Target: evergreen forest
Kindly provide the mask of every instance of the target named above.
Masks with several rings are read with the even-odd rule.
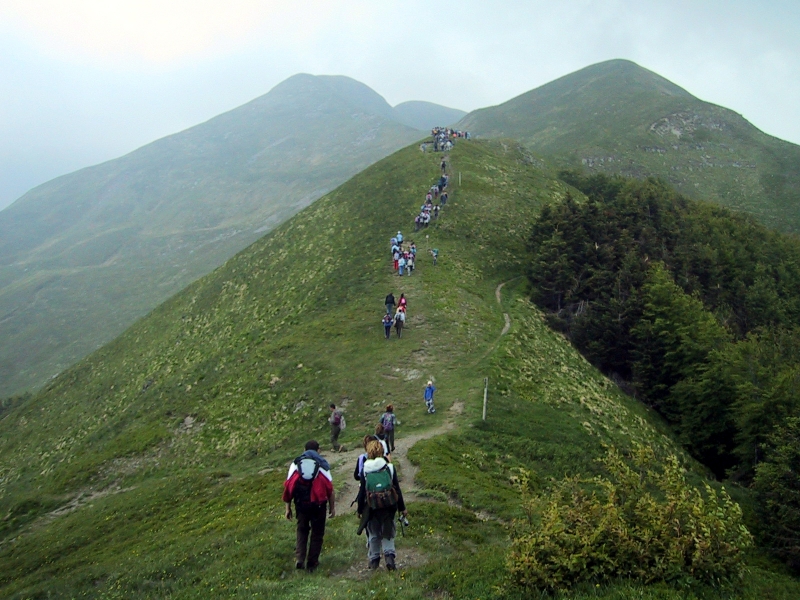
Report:
[[[685,448],[717,477],[754,488],[756,504],[751,517],[760,543],[796,569],[800,564],[800,503],[798,499],[800,384],[800,239],[765,228],[747,215],[684,197],[657,179],[637,180],[562,170],[559,178],[574,187],[559,202],[546,205],[535,219],[529,241],[531,256],[527,271],[533,300],[546,311],[549,324],[566,334],[587,359],[666,420]]]

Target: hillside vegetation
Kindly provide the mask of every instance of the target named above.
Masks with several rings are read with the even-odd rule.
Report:
[[[373,165],[153,311],[115,340],[58,377],[36,396],[2,415],[0,426],[0,595],[11,598],[92,596],[101,598],[202,597],[324,598],[530,597],[509,584],[506,566],[509,520],[524,515],[518,481],[524,469],[534,491],[569,473],[596,474],[608,443],[626,452],[639,442],[659,453],[681,454],[658,419],[590,366],[526,299],[524,276],[528,224],[544,205],[564,198],[568,186],[532,166],[524,153],[510,144],[459,142],[451,156],[453,190],[445,211],[431,227],[406,238],[416,240],[422,258],[414,274],[401,280],[390,270],[388,237],[412,222],[427,187],[438,177],[438,157],[409,147]],[[320,570],[314,576],[293,571],[294,526],[284,521],[280,493],[286,465],[308,437],[326,438],[326,406],[332,401],[344,407],[349,425],[342,439],[349,447],[373,427],[385,403],[392,401],[401,422],[396,441],[452,423],[455,428],[410,448],[418,492],[408,496],[412,525],[398,544],[399,573],[366,577],[363,538],[355,536],[356,518],[346,512],[347,496],[339,499],[340,516],[329,522]],[[684,598],[684,591],[623,581],[573,590],[570,598]],[[790,598],[800,593],[800,587],[788,577],[755,567],[739,587],[743,598]],[[409,297],[409,322],[402,339],[384,340],[380,322],[383,298],[391,290]],[[421,398],[426,377],[436,380],[438,412],[428,416]],[[489,418],[480,421],[483,377],[490,377]],[[332,457],[340,493],[351,468]],[[434,246],[441,251],[435,269],[423,253]],[[502,335],[506,313],[512,326]]]
[[[35,188],[0,213],[0,398],[34,388],[115,336],[166,299],[368,165],[422,136],[421,132],[402,124],[400,115],[370,88],[349,78],[300,75],[288,79],[260,98],[190,129],[162,139],[115,160],[69,174]]]
[[[718,203],[729,208],[751,214],[770,227],[785,231],[800,232],[800,147],[765,134],[731,110],[702,101],[664,78],[629,61],[613,60],[586,67],[496,106],[474,111],[458,123],[458,127],[485,137],[516,138],[536,152],[553,158],[563,167],[580,168],[592,173],[618,174],[639,178],[657,175],[688,196]]]

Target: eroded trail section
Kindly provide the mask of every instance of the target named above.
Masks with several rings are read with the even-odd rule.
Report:
[[[505,335],[509,330],[511,325],[511,321],[510,317],[508,313],[503,313],[505,324],[501,331],[500,336]],[[495,291],[495,295],[498,305],[502,306],[502,300],[501,291],[503,287],[509,281],[503,282],[498,285]]]

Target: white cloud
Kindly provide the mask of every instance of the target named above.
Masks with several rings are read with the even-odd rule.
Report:
[[[228,52],[255,42],[269,46],[288,44],[300,45],[312,38],[334,18],[334,12],[356,18],[365,10],[357,2],[345,7],[322,0],[300,0],[292,2],[237,0],[226,2],[211,0],[3,0],[0,4],[0,20],[25,31],[48,51],[60,55],[65,51],[78,57],[111,64],[121,61],[141,61],[160,64],[182,61],[216,52]]]

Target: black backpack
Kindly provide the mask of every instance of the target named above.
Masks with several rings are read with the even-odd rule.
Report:
[[[294,463],[297,467],[299,476],[294,486],[293,493],[293,498],[297,509],[302,510],[320,506],[319,504],[311,502],[311,492],[313,483],[319,472],[320,467],[317,461],[311,458],[302,456],[295,459]],[[314,465],[311,473],[309,477],[308,468],[304,471],[302,463],[306,463],[309,461]]]

